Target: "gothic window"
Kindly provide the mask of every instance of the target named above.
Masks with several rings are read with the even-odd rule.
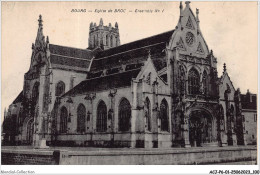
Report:
[[[149,98],[147,96],[145,103],[145,116],[146,124],[148,131],[151,131],[151,106]]]
[[[39,92],[39,84],[40,83],[36,82],[33,87],[32,94],[32,98],[33,100],[37,100]]]
[[[96,45],[96,35],[94,35],[94,37],[93,42],[95,48]]]
[[[77,131],[81,133],[84,132],[85,132],[85,127],[86,113],[86,109],[84,105],[82,104],[80,104],[77,109]]]
[[[106,46],[109,46],[109,37],[110,36],[106,35]]]
[[[61,96],[65,91],[65,83],[63,81],[59,81],[56,86],[56,87],[55,95],[57,96]]]
[[[161,131],[169,131],[169,119],[168,112],[169,114],[168,110],[169,112],[168,108],[168,104],[166,100],[164,99],[163,99],[160,106],[160,110],[161,126]]]
[[[95,47],[99,46],[98,45],[98,35],[95,35],[94,44],[95,42]]]
[[[208,92],[208,79],[206,71],[204,71],[203,74],[202,85],[203,83],[203,93],[206,95]]]
[[[110,41],[110,47],[113,47],[113,36],[111,34]]]
[[[225,130],[224,116],[224,110],[222,105],[220,105],[219,113],[220,117],[219,116],[220,120],[220,130],[223,131]]]
[[[68,114],[68,112],[66,108],[66,107],[63,106],[61,109],[60,114],[60,133],[66,133],[67,131]]]
[[[183,66],[180,66],[179,69],[179,88],[180,94],[185,94],[186,89],[185,82],[186,84],[185,76],[185,72]]]
[[[105,101],[101,101],[98,106],[97,109],[97,117],[96,128],[97,132],[105,132],[107,129],[107,108],[105,103],[103,102]]]
[[[119,131],[128,131],[130,130],[130,126],[131,112],[131,106],[128,100],[124,98],[123,97],[123,101],[122,99],[119,105]]]
[[[198,71],[197,72],[194,68],[189,71],[188,80],[188,86],[189,94],[199,94],[200,82],[199,74]]]
[[[195,41],[195,37],[194,37],[193,33],[189,32],[186,33],[186,39],[185,37],[186,43],[190,46],[192,46]]]
[[[119,38],[115,37],[115,45],[118,46],[118,39]]]

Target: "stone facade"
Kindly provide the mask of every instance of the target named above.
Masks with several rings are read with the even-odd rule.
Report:
[[[250,93],[248,89],[248,92],[245,94],[241,94],[242,113],[242,115],[244,123],[244,132],[246,144],[250,145],[253,144],[257,144],[257,95],[255,94]]]
[[[5,121],[11,118],[15,120],[16,132],[11,133],[9,129],[5,130],[5,143],[14,144],[31,144],[37,147],[43,139],[49,145],[72,146],[119,147],[134,147],[157,148],[211,146],[244,145],[244,121],[242,116],[241,97],[239,89],[235,89],[224,65],[223,74],[218,79],[217,64],[217,59],[209,48],[200,29],[199,10],[196,8],[196,17],[190,7],[190,3],[186,2],[186,8],[180,2],[180,16],[176,29],[127,44],[120,45],[119,32],[117,22],[114,28],[110,26],[104,26],[101,18],[99,26],[92,23],[90,25],[88,49],[76,49],[50,44],[49,38],[44,38],[41,15],[39,19],[39,27],[36,40],[32,47],[32,58],[30,70],[25,74],[23,91],[9,107]]]

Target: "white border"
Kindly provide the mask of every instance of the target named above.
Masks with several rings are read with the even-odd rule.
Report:
[[[212,170],[256,170],[260,170],[259,163],[260,159],[259,155],[260,155],[258,150],[257,155],[258,165],[206,165],[147,165],[113,165],[110,166],[106,165],[60,165],[54,166],[56,165],[51,166],[47,165],[34,165],[36,166],[28,165],[1,165],[1,171],[10,171],[10,174],[17,174],[17,172],[26,171],[30,170],[35,172],[35,174],[96,174],[109,174],[113,175],[118,174],[176,174],[180,175],[189,174],[197,174],[201,175],[204,174],[208,174]],[[259,30],[259,22],[260,24],[259,15],[260,5],[259,0],[251,0],[258,2],[258,28]],[[260,74],[259,69],[260,65],[259,58],[259,49],[258,52],[258,78]],[[260,46],[259,37],[260,39],[259,33],[258,29],[258,47]],[[259,139],[260,132],[258,129],[258,134],[257,139]],[[258,110],[258,117],[260,108],[258,105],[257,112]],[[242,0],[228,0],[231,1],[244,1]],[[101,0],[88,0],[91,1],[103,1]],[[206,1],[204,0],[191,0],[194,1]],[[260,103],[259,95],[258,96],[258,104]],[[258,119],[258,126],[260,126],[260,122]],[[51,0],[40,0],[43,1],[53,1]],[[258,88],[258,95],[260,92],[259,88]],[[29,1],[27,0],[18,0],[21,1]],[[17,1],[15,0],[7,0],[10,1]],[[149,1],[157,1],[155,0],[149,0]],[[258,87],[260,85],[258,80]],[[109,0],[112,1],[118,1],[116,0]],[[131,0],[134,1],[140,1],[138,0]],[[257,147],[259,149],[259,143]],[[143,0],[144,1],[148,1],[148,0]],[[77,0],[82,1],[84,0]],[[217,0],[222,1],[224,0]],[[1,127],[2,131],[2,124]],[[160,1],[166,1],[162,0]],[[0,15],[1,18],[1,12]],[[2,22],[1,25],[2,28]]]

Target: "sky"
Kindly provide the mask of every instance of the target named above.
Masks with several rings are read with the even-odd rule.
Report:
[[[45,36],[49,36],[49,43],[86,49],[88,46],[88,35],[90,22],[95,22],[99,24],[100,18],[103,18],[104,25],[111,23],[113,27],[118,21],[121,44],[123,44],[167,31],[174,29],[177,24],[179,17],[179,2],[2,2],[2,43],[1,48],[2,74],[2,79],[1,83],[2,87],[2,115],[5,107],[8,107],[22,90],[24,75],[29,69],[31,56],[32,52],[31,47],[35,41],[37,32],[39,14],[42,14],[43,24],[43,32]],[[258,35],[257,31],[258,25],[257,6],[257,2],[191,2],[190,5],[195,15],[196,8],[200,9],[200,27],[209,48],[213,50],[215,56],[218,62],[218,76],[220,77],[223,71],[223,63],[227,64],[227,70],[235,88],[240,88],[241,92],[245,94],[248,88],[252,93],[257,93],[258,47]],[[100,11],[112,9],[124,9],[121,13],[117,12],[109,13]],[[86,12],[71,12],[73,9],[86,9]],[[161,11],[154,14],[155,8]],[[153,10],[153,13],[141,11]]]

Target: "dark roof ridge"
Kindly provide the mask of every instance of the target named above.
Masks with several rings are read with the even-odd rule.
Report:
[[[96,60],[100,60],[105,59],[109,57],[116,56],[114,55],[119,55],[124,53],[133,51],[138,50],[152,46],[155,46],[163,43],[165,42],[159,42],[159,43],[147,45],[142,47],[137,47],[139,48],[132,49],[125,51],[117,53],[103,57],[95,59]],[[117,47],[119,47],[118,45]]]
[[[86,79],[82,81],[74,87],[62,95],[61,98],[65,97],[69,94],[74,90],[79,87],[83,84],[89,81],[90,81],[103,78],[106,77],[113,76],[126,73],[131,72],[138,71],[139,69],[139,73],[141,71],[141,67],[135,69],[133,69],[126,71],[117,73],[111,74],[104,76],[97,77],[88,79]]]
[[[78,49],[79,50],[92,52],[92,50],[80,48],[73,47],[69,46],[65,46],[61,45],[53,44],[50,43],[50,45],[62,47],[74,49]]]
[[[119,47],[122,46],[136,42],[147,39],[161,35],[163,35],[164,34],[172,31],[173,33],[175,30],[174,28],[173,30],[165,31],[165,32],[154,35],[147,37],[143,38],[133,41],[126,43],[122,45],[119,45],[119,46],[108,49],[106,50],[114,49]]]
[[[141,70],[142,65],[141,67],[135,69],[131,69],[123,72],[118,72],[103,76],[97,77],[92,78],[81,81],[84,82],[82,81],[86,82],[88,80],[98,79],[99,78],[106,77],[118,74],[121,74],[127,72],[135,71],[139,69]]]

